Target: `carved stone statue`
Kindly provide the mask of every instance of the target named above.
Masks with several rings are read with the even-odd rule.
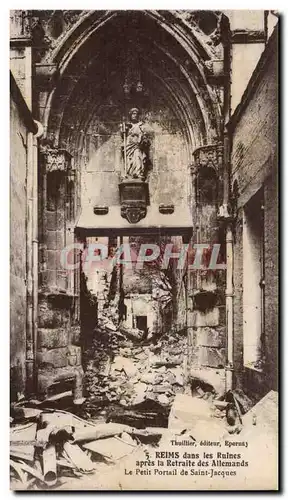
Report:
[[[125,173],[124,175],[126,179],[138,179],[142,181],[146,180],[148,172],[151,167],[151,161],[149,155],[150,146],[151,144],[149,130],[146,124],[139,120],[139,108],[132,108],[129,113],[130,122],[122,125],[121,129],[123,142],[122,150],[123,154],[125,169]]]

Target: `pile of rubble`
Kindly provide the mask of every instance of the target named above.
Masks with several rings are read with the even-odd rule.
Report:
[[[128,337],[130,332],[112,331],[104,327],[95,329],[93,341],[89,349],[85,354],[87,361],[85,372],[85,380],[88,396],[101,401],[118,402],[124,406],[139,404],[147,399],[152,399],[163,405],[171,405],[176,394],[184,392],[184,359],[186,351],[186,337],[178,333],[164,335],[157,341],[138,342]]]
[[[87,475],[95,476],[93,481],[97,482],[96,474],[99,468],[104,465],[111,466],[133,453],[144,451],[146,446],[156,445],[167,430],[163,427],[149,427],[149,417],[154,425],[157,412],[159,420],[167,426],[168,422],[169,411],[167,411],[163,421],[162,407],[152,402],[153,406],[149,405],[142,409],[135,406],[134,413],[131,408],[132,421],[137,410],[142,418],[139,425],[144,428],[136,428],[116,421],[122,418],[119,412],[109,416],[115,422],[88,421],[70,412],[64,410],[49,408],[49,403],[55,402],[51,406],[61,406],[60,399],[51,397],[42,403],[36,400],[24,401],[12,404],[10,422],[10,468],[11,488],[15,490],[69,489],[71,478],[81,479]],[[129,422],[129,411],[125,417]],[[75,409],[78,413],[80,408]]]
[[[240,391],[231,391],[221,398],[215,398],[205,391],[197,397],[181,394],[175,397],[171,410],[167,412],[166,427],[147,427],[149,412],[147,406],[142,428],[115,422],[122,417],[114,414],[114,422],[95,422],[87,421],[70,412],[57,409],[47,408],[49,402],[23,401],[12,405],[10,437],[10,462],[11,488],[17,490],[66,489],[81,489],[81,483],[85,487],[85,482],[80,482],[86,475],[90,475],[93,488],[97,489],[102,472],[109,480],[108,467],[123,464],[127,457],[148,452],[157,447],[164,449],[171,445],[172,439],[182,442],[188,439],[197,442],[204,440],[224,440],[232,434],[240,434],[241,438],[249,436],[250,441],[256,435],[262,439],[264,434],[277,439],[278,393],[271,391],[253,407],[250,400]],[[162,412],[154,401],[154,411]]]
[[[72,476],[80,478],[84,475],[94,473],[99,462],[108,464],[128,455],[137,449],[140,443],[138,435],[142,432],[122,424],[112,423],[100,423],[96,424],[86,421],[71,413],[61,410],[42,410],[25,405],[18,404],[13,406],[13,414],[10,432],[10,457],[11,485],[12,489],[39,489],[56,488],[67,483]]]

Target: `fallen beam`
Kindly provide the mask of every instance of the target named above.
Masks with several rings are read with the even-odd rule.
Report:
[[[57,480],[56,451],[55,446],[51,444],[50,444],[44,449],[43,450],[43,456],[42,454],[43,462],[43,468],[44,480],[47,485],[51,486],[55,485]]]

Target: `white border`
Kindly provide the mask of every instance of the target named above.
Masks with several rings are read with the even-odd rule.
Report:
[[[1,127],[1,171],[0,184],[1,216],[1,233],[0,260],[1,264],[0,279],[0,319],[2,342],[1,348],[0,375],[1,384],[0,399],[1,408],[0,417],[0,457],[1,461],[0,488],[2,498],[10,497],[9,484],[9,391],[10,382],[9,377],[9,117],[9,9],[88,9],[161,9],[169,10],[178,9],[215,9],[219,10],[242,9],[277,9],[283,16],[281,27],[283,44],[281,48],[283,69],[282,76],[282,135],[282,199],[283,247],[282,270],[281,274],[283,291],[287,281],[286,249],[288,245],[287,227],[288,223],[288,181],[286,147],[288,141],[287,126],[283,127],[288,115],[288,102],[285,96],[287,85],[288,34],[286,25],[288,22],[286,16],[288,8],[287,1],[280,1],[277,6],[272,5],[271,0],[259,0],[255,1],[244,0],[240,2],[203,0],[194,2],[190,0],[140,0],[136,2],[115,0],[105,1],[86,0],[81,2],[74,0],[50,0],[46,2],[39,0],[26,2],[22,1],[2,2],[0,8],[0,37],[1,89],[0,93]],[[288,359],[287,344],[285,337],[287,330],[286,316],[288,309],[288,293],[282,297],[283,318],[280,353],[284,351],[282,367],[284,369]],[[288,449],[286,422],[286,399],[283,405],[281,448]],[[288,383],[287,368],[282,375],[282,399],[284,396],[284,390]],[[286,478],[288,475],[287,460],[283,462],[283,486],[286,491]],[[193,497],[202,498],[209,495],[192,493]],[[25,494],[25,498],[33,498],[35,492]],[[150,498],[156,498],[160,495],[149,493]],[[81,493],[73,494],[74,498],[80,497]],[[176,498],[181,494],[174,493],[171,497]],[[253,494],[247,495],[243,492],[246,498],[255,496]],[[105,494],[106,499],[115,494]],[[55,492],[54,497],[59,497],[59,493]],[[121,494],[122,498],[131,496]],[[101,491],[95,494],[101,495]]]

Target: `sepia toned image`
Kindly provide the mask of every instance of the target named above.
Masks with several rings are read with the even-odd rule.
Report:
[[[269,10],[10,10],[10,484],[12,490],[98,490],[127,491],[278,490],[278,356],[279,342],[278,309],[278,245],[279,13]]]

